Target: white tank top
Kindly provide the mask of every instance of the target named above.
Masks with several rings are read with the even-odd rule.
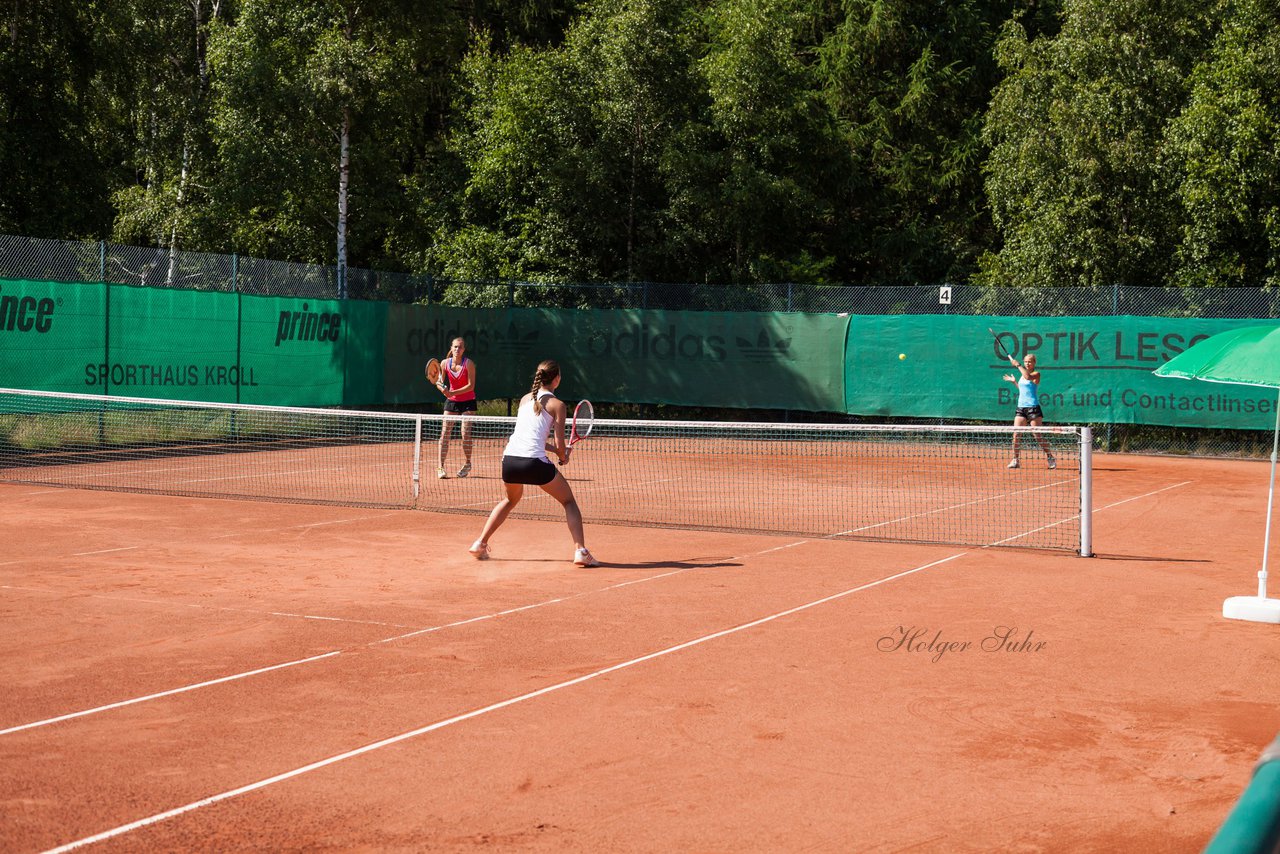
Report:
[[[522,402],[518,409],[515,427],[504,451],[504,455],[517,457],[539,459],[549,463],[545,447],[555,418],[545,409],[547,400],[554,397],[552,392],[544,389],[539,392],[538,397],[543,407],[540,413],[534,413],[532,397]]]

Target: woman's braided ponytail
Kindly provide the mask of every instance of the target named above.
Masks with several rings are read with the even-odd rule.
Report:
[[[538,365],[535,372],[531,389],[534,414],[542,414],[543,408],[540,399],[540,392],[544,387],[553,383],[560,374],[558,363],[553,360],[545,360]]]

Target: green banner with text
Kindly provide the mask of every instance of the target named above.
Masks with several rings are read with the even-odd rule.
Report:
[[[308,406],[380,404],[386,304],[310,300],[118,285],[4,281],[0,283],[0,385],[18,388],[182,400]]]
[[[845,410],[851,414],[1012,421],[1018,389],[1001,376],[1016,372],[997,351],[996,336],[1006,351],[1020,359],[1035,352],[1042,377],[1039,394],[1047,423],[1122,423],[1267,430],[1275,426],[1277,398],[1276,390],[1157,377],[1152,371],[1202,339],[1232,328],[1267,323],[1258,319],[1174,318],[1115,316],[1029,318],[922,315],[918,316],[853,316],[846,345]]]
[[[423,366],[430,357],[444,358],[453,339],[461,336],[476,366],[478,395],[483,399],[518,398],[528,391],[537,363],[548,358],[560,361],[564,374],[561,395],[568,399],[741,408],[772,408],[838,412],[843,410],[843,366],[840,359],[849,318],[832,315],[514,308],[504,309],[462,309],[432,306],[393,305],[388,309],[384,398],[391,403],[443,399],[423,380]]]
[[[782,409],[900,417],[1010,421],[1018,390],[1000,377],[1012,370],[998,353],[996,339],[1014,356],[1036,353],[1042,373],[1041,399],[1048,423],[1122,423],[1267,430],[1274,426],[1278,398],[1274,390],[1155,377],[1154,369],[1200,340],[1225,330],[1267,321],[1119,316],[1022,318],[955,315],[844,316],[829,314],[680,312],[658,310],[476,309],[277,297],[116,285],[0,280],[0,387],[276,405],[369,407],[390,404],[438,407],[444,399],[421,375],[426,359],[446,356],[452,339],[462,337],[475,364],[480,399],[518,398],[527,391],[537,362],[551,357],[563,364],[565,399],[747,409]]]

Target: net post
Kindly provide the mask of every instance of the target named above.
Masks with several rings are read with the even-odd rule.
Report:
[[[422,438],[422,426],[423,420],[420,414],[415,419],[415,431],[413,465],[412,469],[413,495],[415,502],[420,493],[420,470]]]
[[[1081,431],[1080,445],[1080,555],[1084,557],[1093,556],[1092,544],[1092,427],[1084,426]]]

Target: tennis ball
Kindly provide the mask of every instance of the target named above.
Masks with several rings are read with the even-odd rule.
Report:
[[[898,358],[901,360],[905,360],[906,358],[906,354],[904,353],[900,353]]]

